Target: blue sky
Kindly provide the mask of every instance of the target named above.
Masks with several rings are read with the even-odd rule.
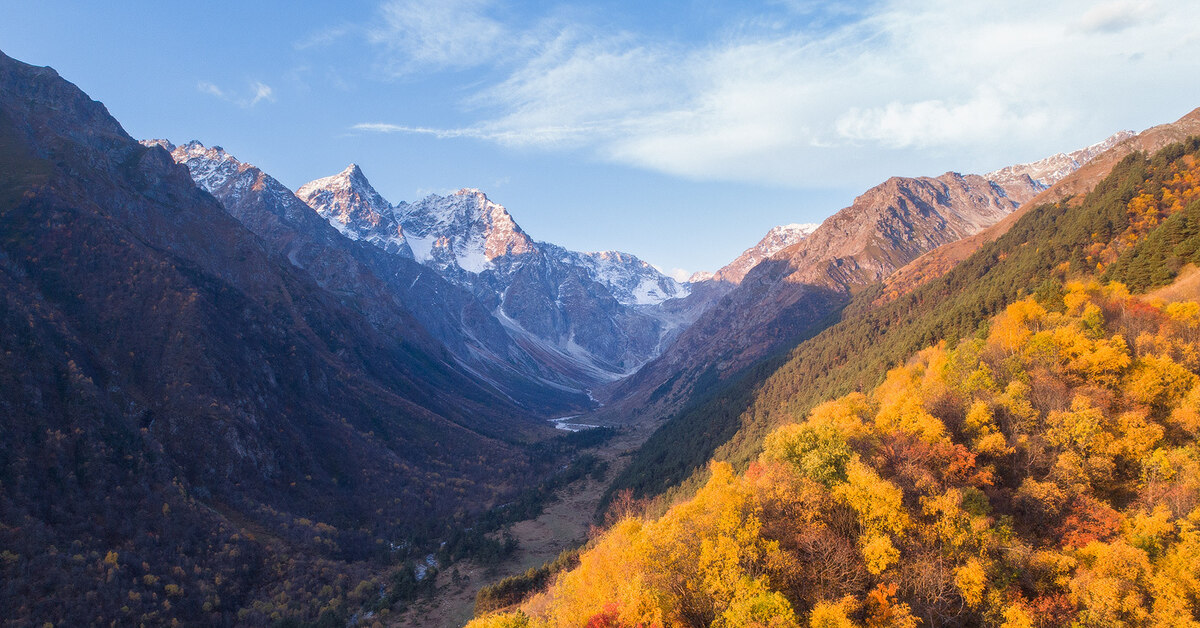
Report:
[[[1175,119],[1200,105],[1200,3],[1132,0],[1090,2],[898,0],[853,3],[777,0],[760,3],[703,1],[586,3],[545,1],[508,3],[485,0],[380,0],[356,2],[1,2],[0,51],[30,63],[51,66],[107,106],[135,138],[200,139],[259,166],[293,188],[357,162],[384,196],[394,202],[476,186],[504,205],[533,237],[581,250],[619,249],[633,253],[666,270],[715,270],[779,223],[819,221],[886,177],[986,171],[1090,144],[1119,129],[1139,129]]]

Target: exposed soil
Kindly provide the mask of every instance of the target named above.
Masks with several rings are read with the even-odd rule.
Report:
[[[1168,302],[1200,300],[1200,267],[1190,264],[1182,269],[1174,282],[1148,294],[1148,298],[1157,298]]]

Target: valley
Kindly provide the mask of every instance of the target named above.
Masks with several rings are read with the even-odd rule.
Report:
[[[1200,617],[1200,279],[1200,109],[1142,131],[1116,130],[1093,144],[982,173],[881,177],[842,207],[791,215],[710,271],[665,270],[629,252],[572,250],[523,227],[526,208],[501,204],[509,188],[423,187],[409,200],[384,197],[407,172],[349,164],[298,177],[289,159],[251,163],[220,146],[185,137],[137,139],[99,102],[57,72],[0,54],[0,598],[5,625],[391,626],[496,628],[713,626],[717,628],[1193,625]],[[486,125],[453,130],[359,122],[335,139],[379,160],[356,133],[397,133],[411,141],[515,141]],[[246,100],[203,80],[197,90],[247,112],[274,97],[264,83]],[[576,196],[560,195],[554,210],[584,230],[601,228]],[[834,125],[842,133],[866,132],[846,114]],[[539,134],[578,133],[583,126],[539,129]]]

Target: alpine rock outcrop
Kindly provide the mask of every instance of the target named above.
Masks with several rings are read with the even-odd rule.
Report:
[[[395,219],[390,206],[373,188],[357,164],[352,164],[341,173],[311,182],[297,190],[296,194],[346,236],[354,240],[365,241],[390,253],[410,258],[415,257],[400,225]]]

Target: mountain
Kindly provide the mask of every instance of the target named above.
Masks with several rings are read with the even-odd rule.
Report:
[[[1122,130],[1099,142],[1070,153],[1061,153],[1033,162],[1009,166],[983,175],[988,179],[1002,186],[1024,183],[1026,176],[1044,189],[1049,187],[1074,172],[1100,154],[1128,139],[1136,135],[1133,131]]]
[[[745,250],[738,257],[715,272],[696,272],[689,279],[689,293],[685,296],[663,304],[661,310],[673,315],[680,333],[692,324],[722,298],[739,285],[747,273],[764,260],[800,242],[811,234],[820,225],[811,224],[790,224],[773,227],[756,245]]]
[[[672,278],[665,276],[652,265],[630,254],[617,251],[610,251],[579,253],[559,248],[557,250],[561,263],[583,267],[594,280],[606,286],[616,300],[625,306],[655,306],[671,299],[684,298],[688,293],[688,288]]]
[[[1080,200],[1102,180],[1121,159],[1136,151],[1155,153],[1170,144],[1183,141],[1194,135],[1200,135],[1200,109],[1196,109],[1174,122],[1155,126],[1135,135],[1122,131],[1099,143],[1068,155],[1078,168],[1056,179],[1052,185],[1037,194],[1016,211],[995,225],[973,236],[938,248],[922,256],[897,272],[887,279],[883,299],[889,299],[908,292],[924,283],[941,276],[982,246],[1003,235],[1026,213],[1039,204],[1056,202],[1070,198]],[[1014,166],[997,172],[1025,170],[1025,166]]]
[[[895,177],[869,190],[795,243],[767,257],[745,273],[734,287],[727,290],[659,357],[634,376],[618,384],[613,396],[630,399],[632,404],[658,413],[671,411],[690,397],[698,380],[723,379],[776,350],[841,306],[861,287],[877,282],[927,251],[968,236],[1000,220],[1019,205],[1004,188],[980,176],[947,173],[939,177],[905,178]],[[727,278],[738,279],[739,267],[721,270]],[[754,249],[742,256],[752,260]]]
[[[669,413],[688,400],[698,381],[725,378],[793,341],[849,300],[852,294],[889,276],[926,253],[984,231],[1047,189],[1046,181],[1062,179],[1108,148],[1128,140],[1129,132],[1122,132],[1068,155],[1003,169],[988,175],[947,173],[935,178],[892,178],[864,193],[813,230],[775,227],[759,245],[693,288],[694,300],[707,297],[708,303],[692,303],[692,312],[703,312],[665,352],[632,377],[613,386],[611,395],[631,400],[631,405],[655,413]],[[787,233],[796,242],[764,256],[775,244],[788,242]]]
[[[390,206],[373,188],[357,164],[351,164],[342,173],[313,181],[298,189],[296,195],[316,211],[349,238],[368,242],[388,252],[406,257],[415,257],[400,225],[395,219]]]
[[[755,246],[747,249],[731,262],[708,277],[697,277],[694,279],[710,280],[732,284],[738,284],[752,268],[775,254],[796,244],[812,234],[821,225],[809,223],[807,224],[790,224],[773,227]]]
[[[460,366],[534,414],[551,417],[582,410],[590,404],[585,394],[563,388],[576,382],[541,365],[514,342],[503,327],[462,287],[449,283],[438,274],[415,261],[398,225],[390,221],[391,211],[356,167],[349,168],[339,195],[326,191],[331,209],[325,215],[315,211],[280,182],[253,165],[238,160],[219,147],[209,148],[195,141],[176,147],[160,139],[144,143],[166,147],[176,162],[187,166],[197,184],[222,202],[227,211],[270,244],[272,248],[356,310],[368,313],[370,321],[386,334],[402,337],[415,327],[428,332],[452,354]],[[347,224],[331,218],[340,212],[357,212]],[[371,229],[384,223],[394,226]]]
[[[531,239],[506,209],[477,189],[464,189],[446,196],[432,195],[412,203],[402,202],[385,211],[383,203],[367,203],[378,195],[354,192],[369,189],[364,177],[351,175],[352,168],[339,175],[314,181],[301,187],[298,195],[345,233],[358,237],[376,232],[378,224],[397,225],[415,260],[471,294],[533,360],[581,388],[590,388],[624,376],[657,355],[683,324],[658,305],[687,294],[687,288],[630,254],[617,252],[580,253]],[[377,246],[384,240],[366,239]]]
[[[973,335],[983,321],[1026,293],[1059,291],[1068,271],[1085,274],[1118,260],[1125,247],[1145,236],[1129,229],[1131,218],[1126,206],[1149,176],[1173,176],[1172,172],[1145,160],[1145,154],[1183,145],[1176,142],[1200,134],[1200,109],[1173,123],[1154,127],[1115,145],[981,234],[964,255],[958,242],[942,247],[956,252],[945,268],[929,265],[925,256],[895,274],[915,277],[928,270],[933,276],[895,293],[896,286],[885,282],[863,288],[840,309],[783,351],[722,383],[711,377],[702,382],[707,387],[691,406],[671,416],[633,458],[627,470],[614,482],[613,489],[632,488],[639,492],[658,493],[687,480],[704,467],[710,456],[743,462],[753,457],[767,429],[808,410],[820,400],[875,386],[887,371],[930,343]],[[1168,276],[1182,264],[1179,260],[1152,263]],[[1165,212],[1155,219],[1138,221],[1141,230],[1159,224]],[[1165,251],[1187,251],[1189,245],[1158,245]],[[1185,165],[1189,158],[1176,151],[1169,157]],[[1161,195],[1163,187],[1151,182],[1145,186]],[[1182,174],[1179,181],[1193,181]]]
[[[1200,259],[1200,135],[1150,153],[1112,148],[1103,155],[1122,154],[1088,192],[1025,208],[1010,227],[942,276],[879,306],[879,285],[864,289],[841,313],[840,320],[708,401],[641,458],[676,463],[708,439],[733,436],[695,466],[688,487],[650,507],[623,498],[606,534],[594,535],[572,561],[560,561],[540,574],[549,587],[474,626],[661,624],[937,626],[1168,625],[1200,616],[1196,563],[1200,556],[1200,361],[1196,361],[1198,303],[1163,301],[1161,288],[1190,280]],[[1126,140],[1145,147],[1196,124],[1192,118]],[[714,562],[713,547],[730,559]]]
[[[371,594],[388,585],[387,566],[463,526],[468,517],[555,467],[552,456],[529,454],[525,444],[553,431],[465,368],[404,311],[385,316],[340,293],[344,287],[387,295],[351,252],[336,245],[343,236],[270,180],[226,159],[201,178],[242,200],[224,207],[161,147],[134,142],[102,106],[53,72],[0,56],[0,485],[0,545],[5,547],[0,605],[16,624],[87,625],[116,618],[133,623],[270,623],[260,603],[274,599],[281,614],[315,620],[323,606],[372,574],[384,573],[382,584],[364,585]]]

